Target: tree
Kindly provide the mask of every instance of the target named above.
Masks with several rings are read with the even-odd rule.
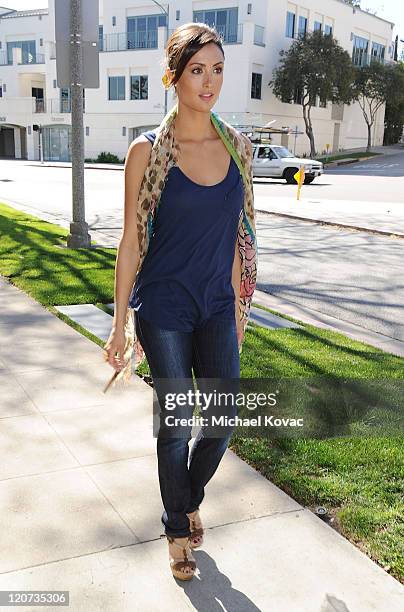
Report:
[[[395,65],[387,65],[375,59],[371,61],[369,65],[355,68],[355,79],[354,84],[355,98],[358,102],[361,109],[367,126],[368,134],[367,151],[369,151],[372,145],[372,130],[378,111],[390,98],[392,103],[402,95],[402,86],[401,75],[396,69]]]
[[[402,62],[394,66],[396,82],[393,90],[396,95],[389,95],[386,103],[384,140],[383,144],[387,145],[397,143],[402,135],[404,126],[404,63]]]
[[[285,102],[290,102],[297,99],[302,107],[306,133],[310,142],[311,156],[316,156],[315,142],[311,114],[311,109],[315,104],[317,97],[323,101],[331,101],[336,104],[350,104],[353,98],[352,84],[354,76],[354,71],[350,55],[338,43],[332,36],[317,30],[299,39],[294,41],[288,51],[280,50],[280,62],[273,72],[273,79],[267,84],[272,85],[275,96]]]

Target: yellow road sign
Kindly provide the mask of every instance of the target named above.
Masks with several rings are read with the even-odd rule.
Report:
[[[300,195],[301,187],[304,181],[305,176],[305,172],[303,164],[298,171],[294,174],[294,178],[297,182],[298,183],[297,200],[301,199],[300,198]]]

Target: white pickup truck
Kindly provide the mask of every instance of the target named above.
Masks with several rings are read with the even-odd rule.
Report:
[[[285,179],[288,184],[296,184],[296,180],[294,179],[294,175],[299,169],[302,164],[305,170],[305,177],[304,184],[311,184],[315,178],[323,173],[323,164],[315,160],[295,157],[287,148],[279,145],[253,143],[253,176],[259,177],[276,178],[280,178]]]

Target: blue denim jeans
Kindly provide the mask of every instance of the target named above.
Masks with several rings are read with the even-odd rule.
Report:
[[[192,377],[193,370],[198,390],[212,392],[212,379],[226,379],[226,391],[230,388],[237,393],[240,374],[239,353],[235,318],[222,320],[211,318],[191,332],[175,331],[163,329],[135,313],[136,332],[147,359],[159,403],[160,416],[168,413],[160,400],[167,389],[168,379],[172,391],[186,393],[190,389],[195,389]],[[204,488],[214,474],[228,446],[234,427],[224,428],[223,438],[216,432],[214,437],[207,433],[208,429],[202,426],[196,437],[190,453],[188,444],[191,439],[191,426],[179,429],[170,427],[173,435],[164,437],[160,426],[157,442],[158,474],[164,511],[161,518],[166,534],[175,537],[182,537],[190,535],[190,524],[186,513],[190,513],[199,508],[205,494]],[[194,406],[188,404],[176,409],[176,416],[192,418]],[[234,417],[237,413],[237,408],[234,401],[226,413]]]

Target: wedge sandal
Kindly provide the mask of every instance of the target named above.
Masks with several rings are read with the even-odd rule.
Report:
[[[169,543],[169,554],[171,571],[174,577],[181,580],[191,580],[195,574],[196,566],[196,562],[192,554],[190,543],[190,535],[182,538],[175,538],[162,533],[161,536],[165,536]],[[174,554],[172,547],[176,547],[177,551],[181,551],[180,556]]]
[[[190,543],[192,549],[199,548],[203,543],[203,539],[204,531],[199,512],[199,510],[195,510],[195,511],[187,515],[189,519],[190,523],[191,536],[190,537],[191,542]]]

